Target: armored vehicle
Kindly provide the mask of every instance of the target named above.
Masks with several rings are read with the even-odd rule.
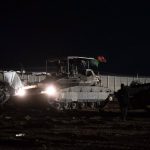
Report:
[[[137,82],[132,82],[130,86],[128,87],[130,100],[130,105],[131,109],[150,109],[150,83],[146,83],[144,84]]]
[[[133,81],[129,86],[125,86],[127,90],[129,98],[129,109],[133,110],[138,109],[145,109],[149,110],[150,106],[150,83],[141,83],[138,81]],[[115,92],[114,95],[117,96],[117,93],[119,92]]]
[[[72,56],[68,56],[68,57],[61,59],[52,59],[48,60],[46,64],[50,63],[51,67],[52,67],[56,66],[55,71],[51,71],[51,75],[49,76],[44,80],[40,83],[39,82],[38,87],[42,89],[41,93],[43,94],[47,94],[48,96],[47,100],[50,105],[53,106],[58,109],[91,109],[100,108],[104,106],[107,102],[113,99],[112,94],[113,94],[111,90],[106,87],[101,86],[100,76],[95,73],[98,69],[98,62],[96,59],[87,57]],[[48,65],[45,67],[48,68]]]

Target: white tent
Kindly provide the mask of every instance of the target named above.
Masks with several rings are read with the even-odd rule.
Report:
[[[8,84],[9,82],[9,84],[12,88],[16,90],[23,87],[22,81],[21,80],[17,73],[14,71],[7,71],[9,72],[4,72],[4,82],[5,80]]]

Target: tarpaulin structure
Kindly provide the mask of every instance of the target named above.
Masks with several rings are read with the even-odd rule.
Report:
[[[4,72],[4,81],[8,83],[13,89],[17,90],[23,87],[22,81],[21,80],[17,73],[14,71],[7,71],[9,72]]]

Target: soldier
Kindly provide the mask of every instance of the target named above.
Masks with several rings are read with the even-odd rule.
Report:
[[[121,84],[121,89],[117,91],[119,92],[116,93],[116,96],[118,100],[120,107],[121,113],[121,117],[123,120],[124,122],[126,120],[128,108],[129,102],[129,96],[127,86],[126,88],[124,84]]]

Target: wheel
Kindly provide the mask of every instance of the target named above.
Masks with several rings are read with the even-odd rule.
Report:
[[[73,102],[71,105],[72,110],[73,109],[77,109],[77,103]]]
[[[53,103],[52,106],[53,107],[57,110],[61,110],[62,108],[60,103],[56,102],[57,103]]]
[[[69,103],[64,103],[63,107],[65,110],[69,109]]]
[[[86,108],[86,103],[85,102],[81,102],[80,105],[81,110],[82,109]]]
[[[95,109],[95,103],[93,102],[91,102],[90,107],[91,109]]]

